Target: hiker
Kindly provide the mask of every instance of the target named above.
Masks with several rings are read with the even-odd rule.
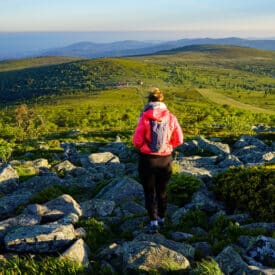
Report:
[[[134,133],[133,140],[134,146],[140,150],[138,167],[139,175],[144,190],[145,202],[145,206],[148,212],[150,220],[150,224],[148,226],[147,233],[158,233],[158,228],[164,225],[165,214],[167,206],[167,195],[166,188],[172,173],[172,150],[183,143],[183,136],[181,128],[176,118],[167,108],[164,102],[164,98],[163,94],[158,88],[154,88],[149,94],[148,98],[148,102],[145,106],[140,116],[139,121]]]

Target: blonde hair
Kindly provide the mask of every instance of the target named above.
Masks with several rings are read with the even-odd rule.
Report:
[[[156,102],[154,101],[158,101],[163,102],[164,101],[164,97],[162,92],[157,88],[153,88],[155,89],[151,90],[148,96],[148,100],[151,101]]]

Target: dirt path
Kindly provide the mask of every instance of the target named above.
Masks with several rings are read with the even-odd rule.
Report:
[[[237,108],[244,110],[249,111],[256,113],[262,113],[271,114],[275,114],[275,112],[271,110],[269,110],[262,108],[258,107],[248,104],[240,102],[220,93],[216,92],[212,90],[204,89],[198,89],[198,92],[203,96],[213,102],[221,105],[226,104],[232,107]]]

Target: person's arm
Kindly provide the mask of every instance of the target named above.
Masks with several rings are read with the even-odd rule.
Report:
[[[134,133],[133,138],[133,143],[136,148],[141,148],[144,143],[145,137],[145,127],[143,117],[140,117],[139,121]]]
[[[183,144],[184,140],[183,137],[183,133],[181,128],[176,117],[174,116],[173,115],[174,125],[174,129],[171,137],[171,141],[170,142],[174,149],[175,148],[179,146],[179,145]]]

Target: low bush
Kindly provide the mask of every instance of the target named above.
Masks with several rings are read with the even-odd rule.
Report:
[[[12,144],[9,143],[4,140],[5,139],[0,138],[0,161],[4,162],[8,162],[7,161],[11,156],[13,149],[13,148]]]
[[[84,219],[80,220],[77,224],[77,227],[83,227],[85,230],[87,234],[85,238],[85,241],[90,248],[93,256],[95,255],[99,247],[104,244],[111,240],[111,239],[113,235],[111,231],[103,222],[99,221],[94,218],[89,218],[91,219]]]
[[[189,175],[177,173],[176,173],[171,176],[170,182],[167,187],[168,197],[171,202],[177,205],[182,206],[188,202],[189,202],[191,198],[193,193],[198,190],[200,185],[200,181],[194,177]]]
[[[254,219],[260,221],[275,221],[275,170],[273,166],[254,167],[244,168],[245,167],[232,168],[225,172],[217,175],[213,178],[214,185],[213,189],[219,199],[223,200],[232,211],[237,209],[241,211],[249,211]]]
[[[223,273],[220,268],[218,264],[215,260],[210,258],[211,259],[204,259],[200,262],[198,262],[196,263],[196,267],[192,270],[190,274],[195,275],[222,275]]]

